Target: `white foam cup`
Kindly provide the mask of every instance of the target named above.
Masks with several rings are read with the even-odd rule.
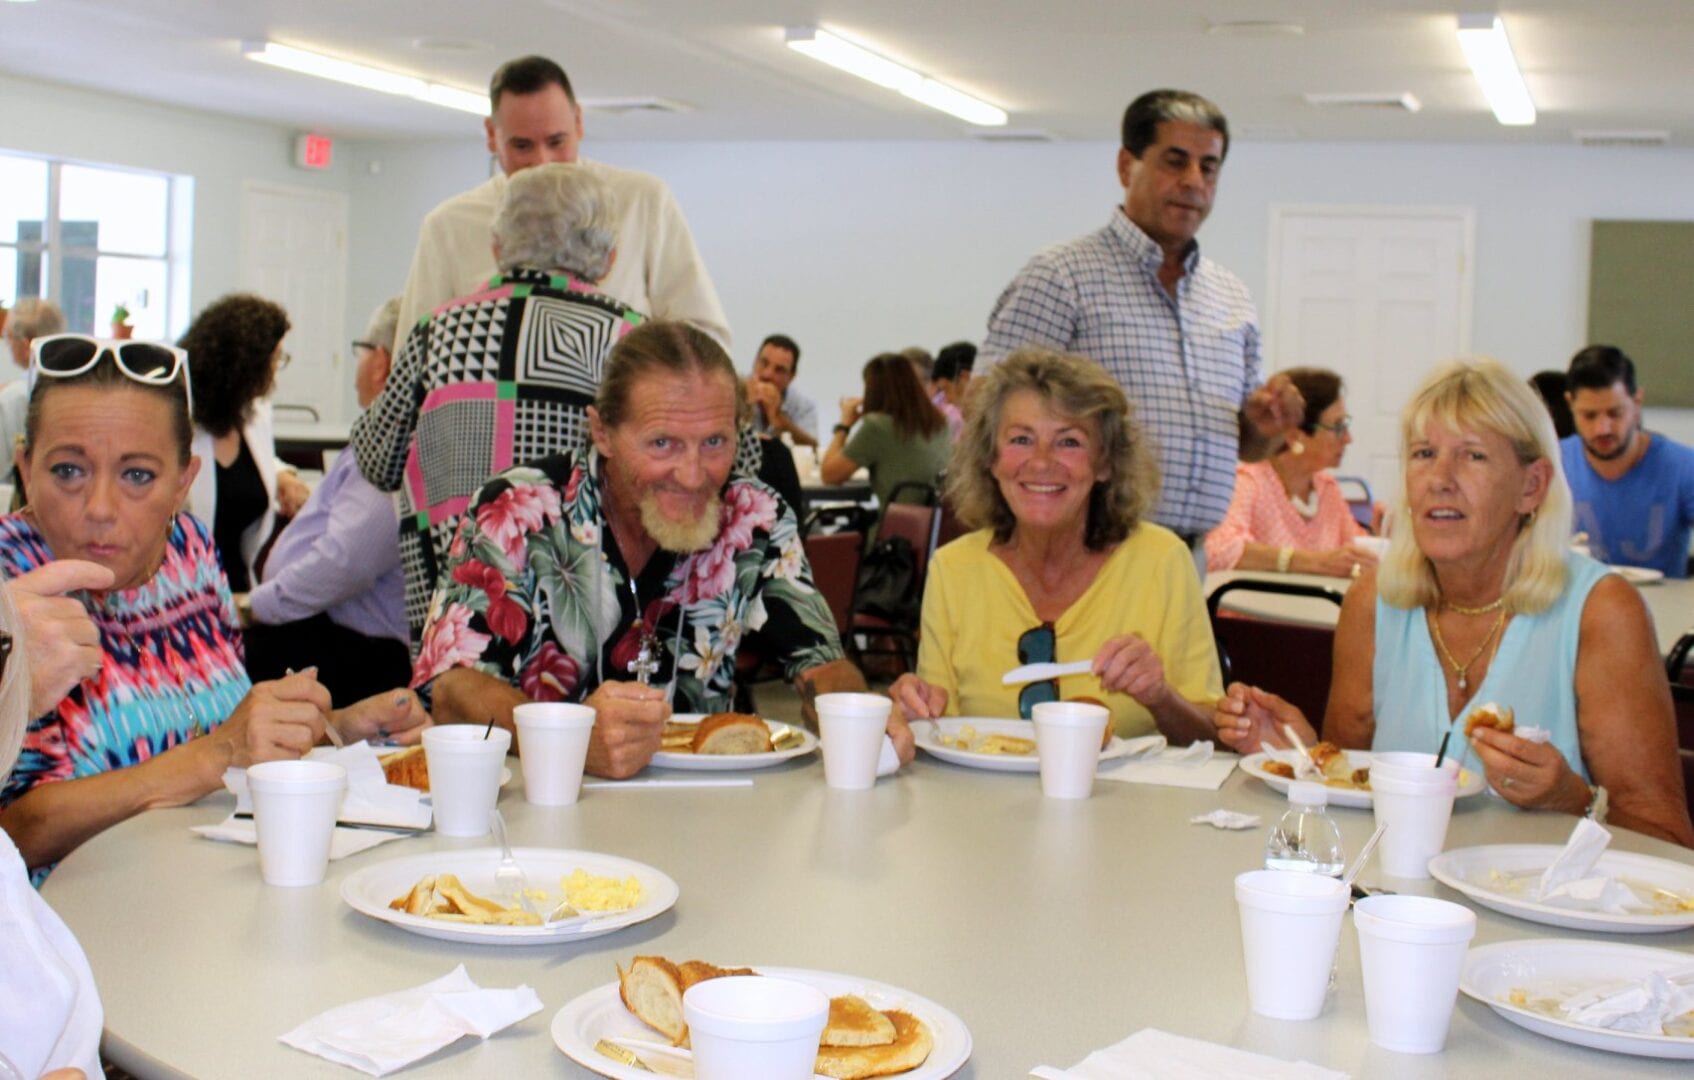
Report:
[[[1434,772],[1437,755],[1418,752],[1392,751],[1372,754],[1370,759],[1371,777],[1392,776],[1415,780],[1425,779]],[[1456,778],[1460,769],[1458,755],[1450,753],[1443,759],[1439,770]]]
[[[1428,862],[1442,851],[1457,789],[1457,777],[1443,769],[1422,770],[1428,775],[1415,779],[1392,773],[1378,775],[1373,766],[1371,780],[1373,809],[1377,824],[1387,826],[1377,851],[1382,873],[1401,878],[1420,879],[1429,878]]]
[[[1359,536],[1352,539],[1352,545],[1359,550],[1369,552],[1376,556],[1379,560],[1386,557],[1390,544],[1390,539],[1386,536]]]
[[[824,762],[826,783],[833,788],[855,790],[869,789],[875,785],[884,734],[893,701],[886,696],[863,693],[829,693],[820,695],[815,700]]]
[[[1337,878],[1305,872],[1280,870],[1254,870],[1237,875],[1235,882],[1250,1005],[1255,1013],[1276,1019],[1303,1020],[1317,1017],[1323,1007],[1343,919],[1350,897],[1350,889]]]
[[[481,725],[451,724],[425,728],[422,738],[428,764],[435,830],[440,835],[456,837],[480,837],[490,832],[489,818],[496,802],[502,769],[511,743],[511,733],[499,727],[488,729]]]
[[[585,705],[556,702],[531,702],[514,708],[514,720],[519,739],[519,755],[524,781],[526,800],[533,804],[552,806],[573,804],[578,800],[588,746],[596,715],[594,709]]]
[[[729,976],[696,983],[682,996],[697,1080],[812,1080],[821,1034],[827,1019],[830,1000],[819,989],[793,980],[766,976]]]
[[[1354,922],[1358,935],[1368,1031],[1372,1042],[1388,1050],[1405,1053],[1436,1053],[1445,1046],[1465,956],[1476,929],[1476,915],[1467,907],[1439,899],[1402,895],[1377,895],[1360,900],[1354,907]]]
[[[262,879],[268,884],[280,886],[309,886],[321,883],[325,875],[337,815],[347,787],[346,768],[335,763],[304,760],[279,760],[252,765],[247,770],[247,786],[252,800]]]
[[[1065,799],[1081,799],[1090,797],[1106,724],[1111,720],[1109,710],[1104,706],[1082,702],[1059,701],[1036,704],[1032,710],[1042,791],[1046,797]]]

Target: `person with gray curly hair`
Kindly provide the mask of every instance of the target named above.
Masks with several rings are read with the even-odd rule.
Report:
[[[619,211],[609,183],[580,164],[549,163],[528,167],[506,179],[489,234],[497,272],[474,290],[435,309],[409,329],[382,392],[353,426],[351,444],[361,474],[380,492],[399,492],[400,549],[406,631],[414,650],[461,514],[483,482],[515,464],[583,447],[588,435],[587,408],[593,403],[610,348],[647,317],[596,287],[615,260]]]
[[[599,283],[610,272],[615,256],[617,202],[609,186],[592,172],[564,164],[544,164],[512,176],[491,228],[496,262],[501,272],[523,267],[545,267],[568,272],[585,281]]]
[[[7,312],[0,312],[4,336],[14,361],[20,369],[27,371],[30,364],[30,344],[33,339],[63,332],[65,328],[64,316],[57,305],[45,299],[22,298]],[[0,446],[4,452],[0,462],[0,483],[16,483],[14,453],[23,435],[28,398],[27,380],[19,376],[0,388]],[[7,509],[7,505],[0,505],[0,512]]]
[[[1177,535],[1145,518],[1158,496],[1159,478],[1152,446],[1122,390],[1096,362],[1032,346],[1014,352],[970,387],[965,426],[948,471],[948,496],[960,519],[977,530],[940,549],[930,562],[924,595],[917,674],[902,675],[890,691],[900,712],[915,719],[953,715],[1030,718],[1037,703],[1082,697],[1102,702],[1111,713],[1110,731],[1125,737],[1158,731],[1177,744],[1215,737],[1210,711],[1222,688],[1217,653],[1189,551]],[[1006,687],[1000,676],[1023,663],[1090,661],[1088,673]]]

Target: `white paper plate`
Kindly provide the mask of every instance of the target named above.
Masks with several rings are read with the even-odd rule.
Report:
[[[1508,996],[1515,988],[1536,992],[1575,993],[1599,984],[1644,977],[1655,971],[1688,966],[1690,958],[1687,953],[1622,944],[1544,939],[1524,939],[1474,947],[1467,953],[1459,988],[1514,1024],[1554,1039],[1597,1049],[1640,1056],[1694,1060],[1694,1038],[1626,1032],[1581,1025],[1510,1003]]]
[[[1619,933],[1648,933],[1672,931],[1694,926],[1694,910],[1663,914],[1619,914],[1571,909],[1536,902],[1531,896],[1539,875],[1562,849],[1562,845],[1491,845],[1448,850],[1430,861],[1429,872],[1438,880],[1485,907],[1526,920],[1564,928]],[[1595,866],[1599,873],[1668,889],[1685,897],[1694,896],[1694,865],[1634,853],[1607,851]],[[1490,880],[1493,873],[1518,874],[1509,885]],[[1509,887],[1521,882],[1522,892]]]
[[[533,888],[548,892],[550,901],[536,903],[543,915],[563,899],[560,880],[578,867],[597,875],[622,879],[633,874],[640,881],[644,899],[635,907],[622,912],[589,915],[549,927],[480,925],[438,920],[390,909],[389,902],[406,895],[422,876],[453,872],[473,894],[491,898],[499,895],[493,876],[501,857],[498,848],[434,851],[400,857],[368,866],[343,880],[340,891],[345,902],[359,912],[419,935],[452,941],[500,945],[543,945],[598,936],[655,917],[675,905],[680,890],[672,878],[648,865],[616,856],[584,851],[530,848],[513,849]]]
[[[917,721],[911,725],[916,746],[932,756],[947,762],[990,771],[1033,773],[1039,772],[1039,760],[1034,751],[1027,755],[992,754],[960,749],[940,742],[941,736],[956,737],[962,726],[973,726],[979,736],[998,734],[1034,740],[1034,723],[1020,719],[965,717],[949,717],[936,721]],[[1135,750],[1131,743],[1114,735],[1098,759],[1103,762],[1128,756]]]
[[[1648,584],[1660,582],[1665,576],[1663,571],[1653,568],[1618,565],[1610,565],[1608,569],[1622,577],[1627,581],[1638,586]]]
[[[968,1060],[972,1047],[970,1032],[959,1017],[931,1000],[882,982],[831,973],[754,964],[750,966],[761,974],[808,983],[831,997],[856,993],[877,1009],[901,1009],[927,1024],[935,1042],[923,1065],[898,1075],[904,1080],[940,1080],[953,1074]],[[666,1039],[640,1021],[623,1006],[615,980],[575,998],[558,1011],[551,1024],[551,1035],[560,1050],[579,1064],[603,1076],[629,1080],[647,1080],[654,1075],[616,1062],[593,1049],[599,1038],[625,1037],[662,1042]]]
[[[689,752],[660,751],[653,756],[651,764],[658,767],[697,771],[728,771],[767,768],[815,751],[819,744],[816,736],[802,728],[771,720],[765,720],[774,740],[789,732],[797,732],[802,739],[798,746],[772,752],[732,755],[696,754]],[[674,714],[671,721],[676,723],[698,723],[706,714]]]
[[[1267,754],[1261,752],[1245,756],[1240,763],[1240,768],[1279,792],[1286,793],[1291,781],[1284,777],[1266,771],[1264,767],[1269,758]],[[1369,809],[1373,807],[1372,791],[1327,786],[1329,806]],[[1482,773],[1461,767],[1457,799],[1477,795],[1486,788]],[[1371,752],[1362,750],[1346,750],[1349,763],[1355,770],[1370,766]]]

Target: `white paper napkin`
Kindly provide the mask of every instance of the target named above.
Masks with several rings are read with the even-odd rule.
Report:
[[[1569,1021],[1587,1026],[1653,1034],[1664,1034],[1664,1024],[1694,1009],[1694,966],[1654,973],[1643,979],[1597,988],[1575,996],[1563,1003],[1561,1009]]]
[[[1589,872],[1598,861],[1611,839],[1611,833],[1589,817],[1580,817],[1566,844],[1541,876],[1536,891],[1536,899],[1545,899],[1557,887],[1590,876]]]
[[[1218,790],[1233,770],[1240,759],[1234,754],[1217,752],[1207,743],[1200,749],[1165,750],[1154,756],[1136,759],[1101,762],[1096,773],[1097,779],[1119,782],[1147,784],[1206,790]]]
[[[1189,820],[1191,824],[1209,824],[1221,830],[1243,830],[1258,827],[1261,823],[1261,816],[1218,808],[1206,814],[1193,816]]]
[[[446,976],[416,988],[348,1003],[311,1019],[278,1038],[283,1043],[374,1076],[385,1075],[418,1060],[467,1035],[487,1037],[542,1010],[542,1001],[527,984],[511,989],[480,989],[469,977],[462,963]]]
[[[1288,1062],[1271,1057],[1147,1028],[1112,1046],[1094,1052],[1078,1064],[1063,1072],[1047,1069],[1034,1074],[1058,1080],[1347,1080],[1347,1074],[1305,1062]]]
[[[432,814],[430,805],[424,802],[425,794],[412,788],[387,783],[376,749],[363,741],[342,748],[320,747],[308,754],[308,759],[341,764],[348,773],[348,788],[337,818],[343,820],[421,829],[431,826]],[[252,812],[244,768],[230,768],[224,774],[224,785],[237,796],[237,812]]]
[[[406,834],[368,829],[338,827],[333,830],[329,858],[333,861],[361,852],[390,841],[405,838]],[[212,840],[247,845],[257,845],[256,823],[250,819],[237,819],[233,815],[218,824],[191,827],[190,831]]]

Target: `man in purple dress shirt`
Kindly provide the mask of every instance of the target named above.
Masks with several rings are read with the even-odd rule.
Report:
[[[286,670],[317,666],[319,680],[337,701],[356,700],[408,683],[411,671],[396,513],[391,495],[377,490],[360,474],[355,454],[342,452],[299,513],[279,536],[263,567],[261,583],[250,593],[251,624],[245,632],[247,668],[255,680],[280,677]],[[397,296],[377,309],[362,340],[353,344],[358,356],[355,381],[360,408],[368,407],[387,381],[400,300]]]

